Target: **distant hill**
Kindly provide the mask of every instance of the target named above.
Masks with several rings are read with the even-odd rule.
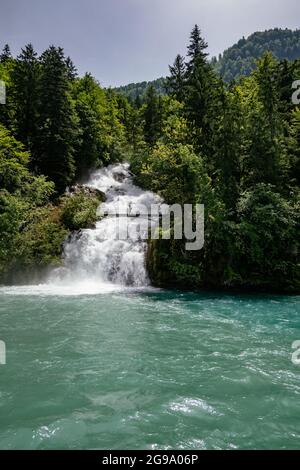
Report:
[[[151,83],[154,86],[157,92],[162,95],[166,94],[166,79],[162,77],[153,81],[147,81],[136,83],[132,83],[121,87],[115,88],[115,91],[125,94],[130,100],[134,101],[138,96],[142,98],[146,90]]]
[[[255,32],[246,39],[244,37],[231,47],[223,52],[218,59],[213,58],[212,62],[215,68],[226,82],[230,82],[242,75],[249,75],[255,67],[256,60],[266,51],[272,52],[274,56],[280,60],[284,59],[293,60],[300,58],[300,30],[293,31],[288,29],[280,29],[276,28],[262,32]]]
[[[281,60],[283,59],[294,60],[300,57],[300,29],[293,31],[289,29],[281,29],[277,28],[260,32],[255,32],[247,38],[244,37],[231,47],[224,51],[218,58],[212,57],[212,63],[214,67],[227,83],[243,75],[249,75],[255,67],[256,60],[266,51],[271,51],[275,57]],[[166,94],[165,85],[166,81],[165,78],[160,78],[153,81],[136,83],[132,83],[128,85],[115,88],[116,91],[123,93],[128,97],[133,100],[138,96],[142,97],[150,84],[153,84],[158,93],[162,94]]]

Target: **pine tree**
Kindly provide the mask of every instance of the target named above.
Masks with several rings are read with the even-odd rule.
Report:
[[[253,90],[249,102],[249,112],[247,122],[247,154],[245,160],[246,181],[248,185],[255,185],[259,183],[269,183],[274,184],[278,183],[281,176],[280,171],[280,159],[283,153],[283,129],[281,117],[279,111],[279,97],[276,76],[276,62],[270,53],[266,53],[258,63],[254,76]]]
[[[188,56],[191,58],[187,64],[186,81],[185,104],[187,118],[191,124],[191,130],[195,137],[195,148],[209,159],[213,158],[214,150],[212,147],[212,142],[214,131],[218,117],[220,96],[223,91],[223,85],[220,79],[218,79],[209,62],[205,51],[207,44],[201,36],[198,26],[195,26],[191,35],[191,41],[188,50]]]
[[[147,90],[145,98],[145,103],[143,108],[144,128],[145,141],[151,146],[154,146],[161,134],[161,114],[160,101],[156,91],[153,85],[150,85]]]
[[[40,69],[37,57],[37,53],[34,50],[32,45],[28,44],[21,52],[16,61],[12,74],[12,89],[15,104],[14,119],[14,126],[16,137],[31,150],[33,149],[33,143],[37,136],[38,115],[39,95],[39,73]]]
[[[4,63],[8,60],[12,59],[12,57],[9,45],[7,44],[6,44],[3,49],[1,54],[0,55],[0,63]]]
[[[295,73],[295,62],[289,62],[288,60],[284,60],[279,63],[277,70],[277,77],[279,97],[279,110],[283,118],[289,122],[292,110],[294,106],[291,99],[291,85],[296,78]]]
[[[42,54],[41,59],[40,95],[39,112],[39,132],[35,147],[34,156],[34,160],[40,172],[48,176],[54,182],[59,193],[63,192],[68,184],[72,183],[75,173],[74,148],[76,146],[78,134],[78,124],[77,117],[70,96],[70,83],[65,58],[62,49],[51,46]]]
[[[274,138],[279,129],[280,124],[279,107],[279,98],[277,78],[277,68],[278,64],[271,53],[267,52],[263,56],[258,62],[257,69],[254,73],[254,76],[258,85],[258,97],[263,106],[264,112],[268,120],[269,120],[271,136]]]
[[[178,54],[174,62],[173,66],[169,66],[170,73],[170,77],[167,78],[167,89],[170,94],[175,97],[178,101],[183,102],[185,94],[186,72],[186,67],[184,59],[181,55]]]
[[[234,216],[240,192],[241,160],[243,149],[243,129],[244,125],[243,112],[239,96],[238,91],[234,89],[230,92],[224,92],[222,98],[222,113],[221,113],[218,127],[215,132],[215,150],[216,154],[214,171],[217,169],[219,188],[219,193],[229,214]]]
[[[142,102],[140,94],[136,94],[138,95],[136,96],[133,103],[135,108],[138,109],[140,109],[142,106]]]
[[[199,25],[195,25],[191,33],[190,38],[190,43],[188,46],[188,50],[187,55],[189,59],[187,63],[187,68],[188,74],[193,71],[194,67],[200,63],[205,64],[207,63],[207,59],[208,53],[205,52],[208,46],[208,45],[202,37],[201,32],[198,26]]]
[[[298,185],[299,188],[300,182],[300,109],[296,108],[292,113],[291,126],[290,124],[289,133],[288,145],[289,155],[289,184]]]
[[[77,76],[77,70],[73,62],[69,56],[66,59],[66,63],[68,74],[68,76],[69,80],[74,81]]]

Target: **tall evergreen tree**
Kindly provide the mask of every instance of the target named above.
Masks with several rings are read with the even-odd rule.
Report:
[[[6,44],[3,49],[1,54],[0,55],[0,63],[4,63],[8,60],[12,59],[12,56],[9,45],[7,44]]]
[[[75,174],[74,149],[78,135],[78,124],[77,117],[70,96],[70,83],[64,54],[62,49],[51,46],[42,54],[41,59],[40,99],[39,108],[39,134],[36,142],[34,154],[34,160],[39,170],[50,178],[54,182],[59,193],[64,191],[67,185],[71,183]]]
[[[277,70],[277,78],[279,98],[279,110],[283,119],[289,122],[292,110],[294,106],[291,99],[291,85],[296,78],[295,73],[295,62],[289,62],[288,60],[284,60],[279,63]]]
[[[273,184],[278,183],[280,176],[280,161],[283,151],[283,131],[281,117],[279,111],[279,98],[276,77],[276,63],[271,54],[266,53],[257,65],[257,69],[254,73],[254,81],[253,85],[254,91],[251,92],[251,97],[249,103],[249,113],[247,121],[248,136],[247,139],[248,145],[245,163],[246,178],[247,184],[269,183]]]
[[[39,95],[39,73],[40,69],[37,57],[37,54],[34,50],[32,45],[28,44],[21,52],[16,61],[12,74],[12,90],[15,104],[14,119],[14,126],[16,137],[31,150],[33,149],[33,143],[37,136],[38,115]]]
[[[68,73],[68,77],[72,82],[77,76],[77,70],[73,62],[69,56],[66,59],[66,64]]]
[[[208,45],[202,37],[201,32],[198,25],[195,25],[191,33],[190,38],[190,42],[188,48],[187,55],[189,59],[187,63],[187,69],[188,73],[193,71],[194,67],[200,63],[205,64],[207,63],[207,59],[208,53],[204,51],[206,51]]]
[[[220,112],[219,105],[220,98],[223,91],[223,85],[216,75],[208,61],[206,52],[207,44],[201,36],[198,26],[196,25],[191,34],[191,40],[188,49],[188,57],[190,58],[187,64],[185,101],[187,117],[192,126],[195,137],[195,148],[209,159],[213,158],[214,150],[212,147],[212,142],[214,130]]]
[[[235,214],[240,191],[241,163],[241,158],[243,151],[243,142],[244,136],[243,129],[244,125],[243,112],[238,92],[235,89],[230,92],[224,92],[222,99],[222,113],[221,113],[218,127],[215,131],[215,142],[216,162],[215,166],[219,177],[219,193],[225,204],[228,213]]]
[[[167,79],[167,89],[170,94],[175,97],[178,101],[182,102],[184,99],[185,93],[186,71],[186,67],[184,58],[178,54],[172,66],[169,65],[170,75]]]
[[[300,109],[296,108],[292,113],[292,117],[290,126],[289,131],[288,148],[289,152],[289,184],[297,185],[300,186]]]
[[[145,102],[143,110],[144,126],[144,130],[145,140],[150,146],[154,146],[161,134],[161,115],[162,111],[160,107],[160,101],[156,91],[153,85],[150,85],[147,90],[145,98]]]

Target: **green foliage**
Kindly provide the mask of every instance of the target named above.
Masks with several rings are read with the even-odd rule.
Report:
[[[218,60],[214,59],[213,64],[224,80],[229,83],[243,75],[250,75],[255,68],[256,61],[267,51],[271,52],[279,60],[287,59],[292,61],[299,58],[300,54],[300,30],[293,31],[288,29],[283,30],[277,28],[262,32],[255,32],[246,39],[243,37],[239,42],[228,49],[221,55],[219,56]]]
[[[25,226],[17,236],[16,245],[15,259],[10,268],[11,272],[17,271],[21,269],[30,272],[39,270],[60,265],[61,261],[62,245],[68,233],[67,228],[62,224],[60,209],[49,205],[30,212],[27,216]]]
[[[300,109],[298,107],[292,111],[291,125],[290,123],[288,140],[287,144],[289,153],[288,170],[288,176],[290,183],[295,185],[300,186]]]
[[[263,54],[251,76],[230,87],[224,87],[215,76],[206,56],[206,43],[201,37],[199,28],[194,28],[189,47],[181,103],[173,99],[165,99],[162,129],[162,133],[156,145],[146,153],[133,159],[132,168],[137,174],[139,183],[161,194],[169,204],[201,202],[205,204],[205,246],[200,252],[186,252],[184,240],[152,240],[149,245],[147,264],[152,281],[158,286],[183,286],[191,288],[211,287],[218,288],[250,288],[294,292],[300,291],[299,225],[299,109],[291,108],[291,85],[299,70],[298,63],[279,62],[269,53]],[[176,84],[175,69],[171,69],[170,81]]]
[[[22,221],[26,206],[20,199],[4,190],[0,190],[0,195],[0,280],[7,274],[8,268],[8,264],[10,264],[16,252],[16,246],[19,228]]]
[[[110,161],[117,161],[122,160],[124,148],[126,144],[126,130],[120,119],[121,115],[118,105],[118,96],[111,88],[105,92],[106,104],[102,110],[102,114],[100,122],[100,129],[102,140],[102,147],[101,151],[104,159],[107,163]]]
[[[12,81],[11,77],[16,62],[12,59],[8,59],[10,60],[0,61],[0,80],[5,83],[6,91],[6,104],[0,104],[0,123],[6,126],[10,126],[12,120],[14,105],[12,97]]]
[[[243,193],[239,202],[238,211],[240,221],[238,225],[238,239],[239,253],[243,275],[249,276],[253,284],[257,283],[280,288],[282,284],[295,288],[299,287],[299,265],[297,261],[299,250],[299,239],[298,235],[300,218],[300,200],[298,196],[294,201],[289,202],[276,192],[274,187],[264,184],[259,184],[252,190]]]
[[[24,146],[19,142],[0,124],[0,189],[23,197],[23,201],[39,206],[47,202],[54,192],[54,184],[46,180],[44,176],[34,177],[29,171],[28,167],[30,160],[29,153],[24,150]]]
[[[184,58],[178,54],[176,57],[173,65],[169,67],[170,75],[167,79],[167,89],[169,94],[170,94],[179,101],[182,102],[184,98],[185,94],[186,76],[186,66]]]
[[[188,203],[192,204],[198,198],[200,191],[200,186],[202,190],[210,183],[203,171],[203,164],[201,160],[193,151],[192,147],[183,144],[171,145],[167,145],[160,143],[149,154],[145,162],[138,161],[139,167],[133,163],[133,167],[139,175],[139,181],[145,186],[160,194],[167,203],[174,203],[183,204]]]
[[[12,59],[12,54],[11,56],[10,48],[8,44],[6,44],[3,49],[1,54],[0,55],[0,63],[2,63],[2,64]]]
[[[40,71],[40,66],[37,58],[37,54],[34,50],[32,45],[28,44],[22,51],[16,61],[13,69],[11,78],[12,82],[12,89],[11,91],[14,103],[14,109],[12,121],[12,125],[16,138],[26,145],[29,150],[33,150],[33,146],[37,133],[37,123],[39,100],[39,93],[38,91]]]
[[[147,90],[151,85],[155,88],[156,92],[161,95],[166,95],[166,90],[167,84],[165,78],[161,78],[151,81],[146,81],[138,83],[133,83],[115,88],[115,92],[125,95],[132,104],[138,98],[143,101]]]
[[[246,39],[244,37],[218,57],[212,57],[210,62],[213,68],[222,78],[226,83],[230,83],[238,79],[243,76],[249,76],[255,68],[257,60],[267,51],[271,52],[278,60],[293,61],[300,58],[300,30],[280,29],[277,28],[261,32],[255,32]],[[173,89],[172,78],[176,77],[181,67],[178,68],[178,57],[171,68],[175,67],[173,73],[171,69],[171,80],[163,78],[147,82],[134,83],[114,89],[126,96],[133,103],[137,97],[143,98],[148,87],[153,84],[157,92],[162,95],[166,95],[166,89],[170,93],[175,93],[177,99],[181,99],[176,93],[177,85]],[[288,81],[288,92],[290,97],[290,86],[291,80]],[[195,35],[196,39],[198,33],[201,34],[199,30]]]
[[[300,61],[288,62],[299,57],[300,31],[274,30],[255,34],[241,41],[222,56],[209,62],[206,43],[196,25],[191,34],[186,58],[178,55],[170,69],[170,77],[151,83],[133,84],[116,90],[102,89],[97,81],[89,74],[79,79],[71,59],[65,57],[62,49],[51,46],[39,58],[29,44],[17,59],[12,58],[7,47],[0,58],[0,78],[6,82],[8,93],[7,105],[0,107],[0,279],[10,282],[15,271],[43,269],[60,263],[63,240],[70,231],[93,226],[97,219],[98,195],[80,190],[61,197],[66,187],[94,168],[129,157],[137,183],[160,194],[168,204],[192,204],[201,203],[205,204],[205,247],[197,252],[186,251],[185,240],[151,240],[147,255],[147,264],[151,278],[156,285],[195,288],[255,288],[300,293],[299,211],[300,111],[291,101],[291,82],[300,78]],[[241,75],[249,75],[236,82],[232,81]],[[227,85],[221,80],[216,70],[222,75]]]
[[[162,119],[162,101],[157,94],[153,85],[151,85],[147,90],[145,99],[145,103],[142,109],[142,113],[144,121],[144,132],[145,140],[150,146],[154,146],[158,139],[161,135]]]
[[[70,84],[68,78],[68,71],[62,49],[51,46],[48,50],[44,52],[41,58],[41,73],[40,84],[42,92],[40,97],[38,131],[33,153],[34,161],[40,172],[46,175],[54,182],[59,193],[63,192],[68,184],[73,181],[75,174],[75,146],[79,131],[78,126],[78,119],[75,112],[74,106],[70,98]]]
[[[87,196],[83,190],[78,193],[71,195],[64,196],[61,203],[62,207],[61,219],[64,224],[70,231],[77,230],[84,228],[90,228],[94,227],[95,222],[98,220],[97,211],[100,201],[98,197],[94,196]]]
[[[23,281],[25,273],[32,277],[34,272],[42,274],[41,270],[61,264],[62,245],[70,230],[75,230],[92,226],[97,218],[96,214],[100,199],[98,195],[86,195],[83,190],[62,198],[54,205],[49,203],[54,193],[54,183],[48,181],[43,175],[35,176],[29,171],[30,157],[29,152],[24,151],[24,146],[12,136],[9,131],[0,124],[0,282],[15,282],[18,277],[18,273],[23,272]]]

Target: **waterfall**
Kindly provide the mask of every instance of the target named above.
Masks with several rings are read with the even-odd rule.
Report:
[[[96,228],[83,230],[78,233],[74,233],[64,244],[64,267],[58,269],[51,275],[50,283],[56,283],[61,282],[67,284],[87,285],[97,287],[129,286],[140,287],[149,285],[145,262],[147,243],[145,239],[141,234],[148,230],[148,217],[135,216],[139,208],[150,208],[152,204],[158,204],[162,201],[158,196],[149,191],[145,191],[134,185],[128,162],[106,167],[93,173],[85,185],[102,191],[106,196],[106,202],[101,204],[101,211],[110,214],[114,212],[117,216],[118,227],[124,228],[128,232],[128,236],[125,240],[116,238],[116,217],[104,217],[96,223]]]

